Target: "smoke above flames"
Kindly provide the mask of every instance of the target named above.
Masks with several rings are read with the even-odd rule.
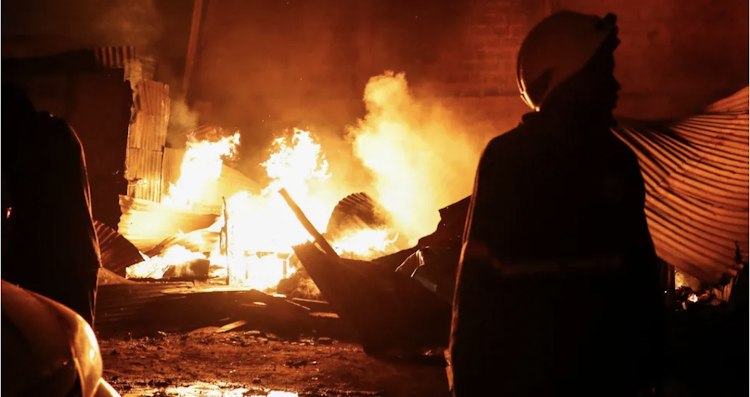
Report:
[[[471,194],[476,166],[487,137],[473,133],[470,128],[460,122],[458,117],[443,105],[419,100],[411,93],[404,73],[389,72],[371,78],[366,86],[364,96],[367,114],[347,131],[355,155],[372,175],[371,194],[387,209],[392,213],[395,226],[414,243],[417,239],[434,231],[440,219],[438,210]]]
[[[213,247],[199,252],[175,247],[130,268],[129,277],[164,274],[170,266],[199,259],[208,261],[212,267],[211,277],[227,280],[230,284],[263,290],[272,288],[295,271],[290,265],[294,246],[310,240],[310,236],[278,193],[282,187],[291,195],[316,229],[326,232],[329,219],[339,200],[350,194],[363,191],[374,197],[389,213],[390,224],[371,225],[353,224],[347,229],[337,229],[329,235],[331,246],[342,256],[359,259],[370,259],[402,249],[435,230],[440,218],[439,209],[471,194],[475,166],[488,135],[478,135],[442,104],[418,99],[411,94],[404,74],[387,73],[371,78],[365,89],[366,115],[347,129],[345,136],[294,129],[275,139],[266,152],[265,160],[260,165],[265,169],[266,181],[258,192],[242,191],[216,196],[208,186],[219,178],[225,168],[222,162],[235,156],[240,143],[240,133],[215,139],[188,139],[179,179],[170,186],[168,195],[161,200],[163,205],[186,208],[223,206],[222,213],[208,232],[220,235]]]

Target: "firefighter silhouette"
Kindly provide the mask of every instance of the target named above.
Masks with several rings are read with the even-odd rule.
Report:
[[[74,131],[62,120],[36,110],[24,91],[15,85],[2,83],[2,196],[4,215],[2,229],[2,279],[48,297],[70,307],[93,325],[98,270],[101,265],[97,239],[91,215],[90,197],[84,151]]]
[[[656,368],[660,354],[663,302],[659,281],[659,266],[644,214],[645,189],[636,155],[610,132],[619,84],[614,76],[614,52],[619,42],[615,16],[610,14],[603,18],[566,11],[550,15],[532,29],[519,50],[517,76],[522,98],[532,109],[515,129],[490,141],[479,162],[465,232],[454,302],[454,310],[449,357],[454,396],[500,395],[505,396],[625,396],[649,389],[657,377]]]

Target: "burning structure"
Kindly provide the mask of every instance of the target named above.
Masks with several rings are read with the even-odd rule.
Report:
[[[354,187],[335,183],[319,139],[312,132],[295,129],[274,140],[263,163],[267,181],[262,187],[229,166],[238,150],[242,134],[203,125],[190,134],[177,171],[166,172],[167,154],[161,175],[157,185],[166,186],[157,201],[121,196],[123,211],[119,232],[135,244],[144,259],[119,271],[131,279],[199,279],[236,288],[275,292],[281,281],[310,276],[334,311],[354,323],[363,344],[373,352],[390,347],[436,347],[445,342],[461,238],[468,202],[458,190],[441,198],[455,203],[438,212],[433,196],[427,205],[419,205],[425,196],[398,194],[433,185],[414,183],[436,173],[428,157],[411,164],[405,156],[397,154],[386,162],[370,154],[384,150],[377,145],[392,143],[394,137],[411,140],[405,147],[430,146],[429,141],[410,131],[392,112],[411,100],[402,75],[387,74],[373,79],[364,96],[371,114],[350,130],[352,144],[367,168],[375,173],[373,197],[361,192],[344,198],[336,195]],[[704,114],[676,121],[658,123],[623,121],[613,131],[639,155],[647,188],[647,216],[660,258],[683,272],[713,285],[725,285],[736,276],[747,256],[747,236],[741,220],[748,207],[743,198],[747,160],[738,154],[747,143],[747,88],[707,109]],[[460,179],[456,169],[471,168],[466,158],[446,158],[440,175]],[[373,321],[402,324],[397,336],[379,331],[373,336]],[[723,175],[738,175],[736,185],[719,182]],[[477,153],[466,140],[460,153]],[[394,98],[397,105],[388,107],[382,97]],[[723,213],[722,218],[705,218],[707,213]],[[425,333],[424,323],[440,324]],[[713,205],[705,193],[721,198]],[[428,152],[439,152],[442,148],[433,146]],[[150,184],[141,178],[135,184]]]
[[[473,168],[485,139],[464,132],[447,109],[420,104],[409,90],[404,74],[387,73],[370,79],[364,94],[368,115],[349,128],[344,144],[354,155],[353,159],[331,158],[324,150],[328,136],[301,129],[289,129],[273,140],[259,163],[264,171],[259,184],[236,169],[244,133],[204,122],[191,127],[184,148],[172,147],[167,141],[171,102],[169,86],[153,80],[149,61],[136,58],[132,50],[112,48],[90,52],[90,61],[100,70],[125,70],[133,102],[129,133],[118,140],[126,149],[125,168],[120,171],[129,184],[118,193],[121,215],[116,233],[111,220],[97,225],[105,268],[130,280],[197,280],[238,290],[292,293],[331,301],[324,311],[333,311],[353,322],[360,331],[359,339],[374,351],[391,346],[440,346],[446,339],[452,293]],[[659,256],[678,269],[680,278],[693,277],[710,285],[726,285],[747,260],[747,157],[747,88],[694,116],[671,122],[634,122],[625,120],[613,131],[638,154],[647,188],[646,213]],[[374,321],[402,324],[397,336],[373,332]],[[336,173],[351,167],[370,175],[370,180],[349,180]],[[112,203],[116,196],[112,190],[104,196],[93,177],[91,186],[102,202]],[[18,68],[14,78],[23,80],[35,68]],[[93,214],[99,221],[113,217],[98,210]],[[441,325],[426,333],[422,325],[429,322]],[[299,207],[297,214],[289,207],[289,200]],[[107,329],[107,311],[101,319]],[[90,139],[83,127],[82,140]],[[122,310],[117,303],[110,310]]]

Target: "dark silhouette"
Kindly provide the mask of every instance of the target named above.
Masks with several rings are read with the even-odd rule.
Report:
[[[545,19],[530,32],[519,53],[519,85],[524,99],[536,112],[525,115],[517,128],[490,141],[480,160],[468,216],[455,296],[450,355],[454,394],[459,397],[484,395],[523,396],[633,396],[640,391],[650,389],[656,379],[661,349],[663,302],[659,280],[660,270],[644,214],[645,189],[636,155],[610,132],[619,85],[614,76],[614,51],[619,43],[614,14],[603,18],[562,11]]]
[[[90,197],[83,149],[74,131],[62,120],[53,117],[49,114],[37,111],[23,90],[16,86],[4,83],[2,87],[2,198],[3,212],[2,237],[2,279],[48,297],[70,307],[93,325],[98,270],[100,266],[100,256],[91,214]]]

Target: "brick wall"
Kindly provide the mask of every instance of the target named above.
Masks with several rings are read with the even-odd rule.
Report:
[[[432,66],[430,73],[441,94],[455,96],[491,96],[504,95],[517,96],[518,91],[515,78],[515,66],[517,52],[525,36],[534,22],[542,17],[543,4],[541,0],[524,1],[508,0],[472,0],[467,2],[469,9],[464,18],[458,40],[452,42],[441,52],[438,62]]]
[[[747,3],[742,0],[649,1],[601,0],[474,0],[437,2],[424,0],[364,0],[360,1],[326,0],[271,2],[232,0],[211,0],[206,20],[197,78],[200,99],[213,102],[218,117],[255,130],[319,124],[344,125],[362,114],[361,96],[367,79],[387,69],[404,71],[417,96],[450,97],[452,106],[484,108],[478,113],[499,119],[498,125],[512,125],[525,110],[518,97],[515,76],[516,53],[525,35],[535,23],[553,10],[568,9],[603,15],[607,12],[618,13],[622,44],[617,52],[617,75],[623,87],[618,113],[639,118],[661,118],[691,113],[710,102],[747,85]],[[462,101],[458,98],[502,98],[508,99],[488,101]]]
[[[730,95],[748,84],[748,2],[744,0],[693,0],[689,1],[671,0],[648,1],[606,0],[555,0],[553,9],[568,9],[601,15],[611,11],[618,16],[621,44],[616,53],[616,74],[622,85],[620,112],[630,115],[654,118],[689,114],[718,99]]]
[[[429,79],[440,95],[473,96],[517,95],[515,76],[516,54],[525,35],[537,22],[550,12],[565,9],[601,15],[612,12],[618,15],[621,44],[616,53],[617,65],[616,74],[622,85],[621,98],[618,113],[625,116],[641,118],[657,118],[676,117],[697,112],[705,105],[732,93],[748,84],[748,3],[743,0],[729,0],[723,1],[699,0],[687,2],[676,0],[651,1],[599,0],[545,0],[531,1],[509,0],[472,0],[465,16],[460,40],[446,47],[430,71]]]
[[[483,104],[467,100],[465,109],[461,100],[450,100],[458,112],[500,118],[502,126],[514,124],[524,109],[518,97],[514,74],[515,54],[531,23],[541,17],[543,0],[522,1],[508,0],[499,1],[477,0],[436,2],[425,0],[365,0],[354,2],[323,0],[272,2],[234,0],[211,0],[208,6],[195,80],[195,99],[213,103],[214,116],[223,123],[236,125],[261,137],[254,144],[263,146],[269,135],[292,125],[303,127],[322,126],[341,129],[363,114],[361,99],[367,79],[386,70],[404,71],[411,86],[418,95],[434,97],[502,97],[507,99],[490,101],[478,112],[470,109]]]

